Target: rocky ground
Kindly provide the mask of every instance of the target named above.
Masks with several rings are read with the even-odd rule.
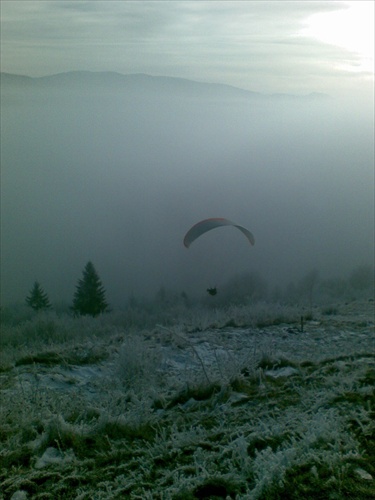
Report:
[[[16,500],[24,498],[105,499],[125,498],[154,499],[234,498],[239,499],[339,499],[343,498],[368,499],[375,497],[374,395],[375,363],[374,306],[373,301],[361,301],[314,313],[311,321],[271,324],[263,327],[231,326],[204,330],[158,325],[147,331],[128,333],[117,329],[104,337],[56,345],[50,343],[15,355],[0,374],[0,498]]]

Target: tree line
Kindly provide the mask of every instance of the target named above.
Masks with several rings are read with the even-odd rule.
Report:
[[[94,317],[108,310],[109,306],[105,297],[105,291],[98,274],[92,262],[90,260],[86,265],[82,273],[82,278],[78,280],[73,299],[73,303],[71,308],[74,314],[81,315],[90,315]],[[32,289],[26,299],[26,303],[32,308],[37,311],[50,309],[51,305],[47,294],[43,289],[38,281],[35,281]]]
[[[252,302],[262,300],[281,303],[299,303],[303,300],[311,309],[316,300],[326,300],[327,298],[346,299],[365,293],[370,293],[373,297],[374,289],[374,267],[367,265],[361,265],[353,269],[347,279],[339,278],[321,280],[316,269],[311,270],[296,283],[291,282],[283,289],[278,286],[271,290],[269,289],[266,281],[256,272],[243,273],[232,277],[218,289],[215,287],[208,290],[209,296],[207,304],[217,307],[225,305],[242,305]],[[90,315],[95,317],[104,312],[109,311],[105,290],[93,264],[89,261],[83,270],[82,277],[77,283],[72,305],[70,308],[75,315]],[[156,294],[153,302],[156,307],[166,307],[182,303],[189,308],[193,303],[184,291],[178,295],[174,292],[166,289],[162,286]],[[26,299],[26,303],[36,311],[50,309],[51,305],[48,296],[37,280]],[[134,307],[139,302],[132,296],[129,300],[130,306]],[[146,307],[146,303],[141,300],[142,307]],[[211,293],[213,289],[216,293]]]

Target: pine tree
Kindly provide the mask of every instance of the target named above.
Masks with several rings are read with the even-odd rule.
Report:
[[[50,308],[51,306],[47,295],[37,281],[35,281],[32,289],[28,297],[26,297],[26,303],[35,310],[41,310]]]
[[[109,308],[105,298],[105,291],[101,283],[101,281],[95,269],[93,264],[89,261],[86,265],[83,271],[83,278],[78,281],[73,301],[73,311],[78,314],[96,316]]]

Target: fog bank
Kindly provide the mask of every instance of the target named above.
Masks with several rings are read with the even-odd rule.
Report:
[[[211,85],[169,78],[153,78],[142,75],[125,76],[116,74],[68,73],[49,78],[32,79],[3,75],[1,89],[2,124],[1,141],[2,188],[1,289],[3,303],[23,300],[35,280],[39,280],[53,301],[71,300],[78,279],[87,260],[94,262],[112,304],[121,305],[131,295],[151,295],[163,286],[195,294],[203,293],[207,286],[219,286],[235,274],[257,271],[273,284],[286,284],[315,267],[324,276],[347,275],[355,265],[374,262],[374,130],[372,109],[359,104],[360,96],[353,95],[350,102],[321,95],[299,97],[261,95],[221,85]],[[249,228],[256,237],[255,247],[250,247],[241,233],[230,227],[211,231],[187,249],[182,245],[184,234],[197,220],[216,216],[229,218]]]

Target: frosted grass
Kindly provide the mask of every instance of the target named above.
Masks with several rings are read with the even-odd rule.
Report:
[[[138,329],[121,324],[121,315],[106,315],[95,320],[52,314],[35,316],[17,324],[8,324],[2,359],[0,421],[0,483],[3,497],[46,498],[52,497],[90,499],[140,498],[175,499],[214,498],[257,499],[298,498],[373,498],[375,471],[373,439],[374,429],[374,357],[373,304],[358,303],[340,307],[340,314],[323,314],[318,309],[300,332],[299,312],[258,304],[252,311],[241,308],[207,311],[199,318],[199,311],[177,317],[174,326],[167,321],[149,328],[142,324]],[[263,325],[255,326],[260,317]]]

